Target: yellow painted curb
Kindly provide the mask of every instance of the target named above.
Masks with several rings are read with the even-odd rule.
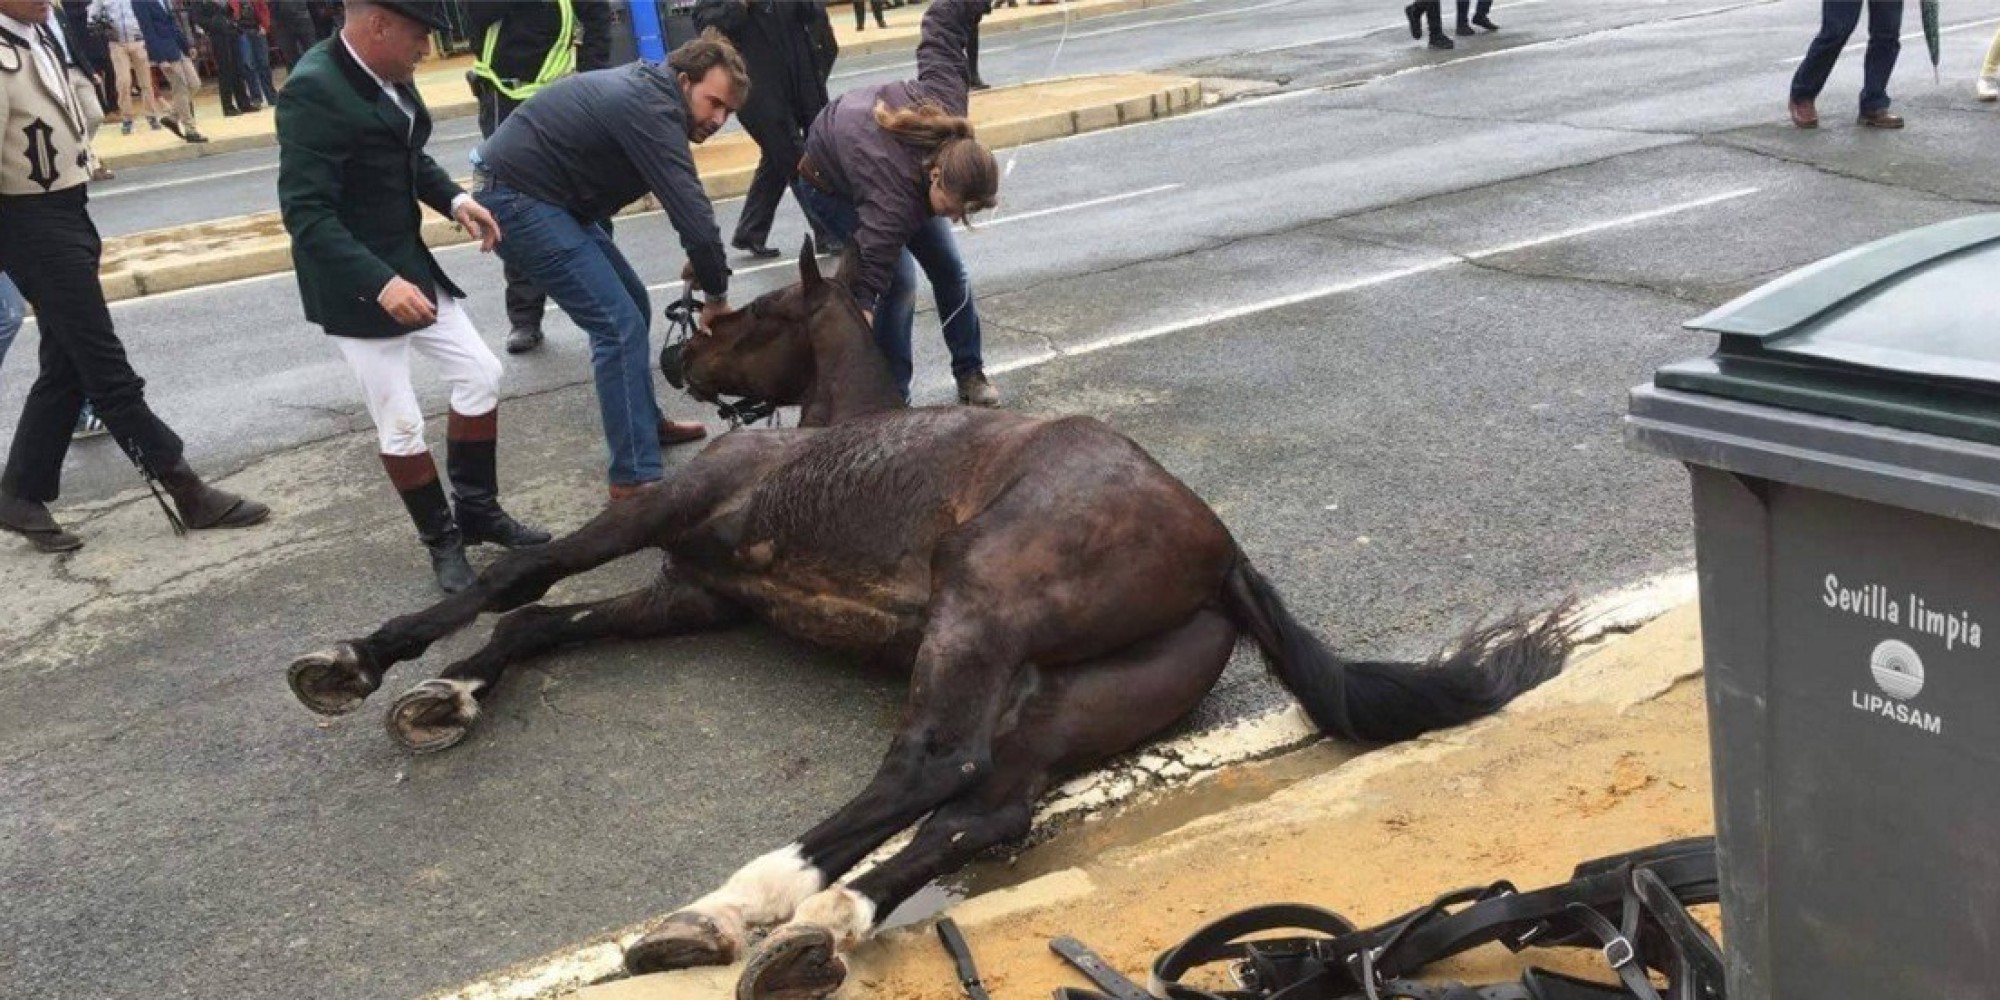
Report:
[[[288,271],[292,266],[289,241],[277,212],[262,213],[157,230],[106,240],[101,281],[108,301],[117,301]],[[1060,99],[1066,91],[1086,100],[1084,106],[1032,112],[978,121],[979,136],[992,148],[1005,148],[1168,116],[1199,105],[1202,85],[1192,79],[1133,74],[1074,77],[991,90],[975,97],[975,120],[982,105],[1037,107],[1042,99],[1023,99],[1032,90]],[[713,200],[745,194],[756,167],[756,148],[745,139],[697,149],[704,188]],[[465,243],[469,237],[451,221],[429,213],[425,220],[424,239],[433,249]],[[658,210],[651,197],[627,207],[621,215]],[[1128,0],[1133,3],[1158,3],[1162,0]]]

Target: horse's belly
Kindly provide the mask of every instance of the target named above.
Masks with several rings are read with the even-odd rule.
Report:
[[[851,652],[875,652],[906,640],[922,628],[922,605],[891,594],[833,594],[824,586],[803,585],[776,577],[740,578],[715,582],[711,585],[750,608],[762,619],[791,636],[816,645]]]

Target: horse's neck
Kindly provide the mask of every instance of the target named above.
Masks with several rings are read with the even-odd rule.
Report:
[[[801,426],[829,426],[867,415],[908,407],[884,358],[875,346],[870,331],[856,323],[821,337],[815,348],[816,375],[801,414]]]

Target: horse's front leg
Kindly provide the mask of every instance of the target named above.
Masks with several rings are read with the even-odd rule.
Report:
[[[440,751],[462,742],[479,712],[479,703],[489,698],[507,666],[561,647],[610,638],[645,639],[726,627],[748,619],[748,611],[736,603],[677,577],[668,565],[650,586],[605,600],[566,606],[533,605],[507,613],[497,624],[487,644],[476,653],[447,667],[437,678],[420,683],[393,702],[385,718],[391,737],[409,750],[420,753]]]
[[[1022,661],[1010,638],[1013,633],[982,617],[948,612],[933,616],[914,664],[911,705],[906,721],[873,779],[862,793],[795,843],[749,863],[718,890],[675,913],[626,952],[626,966],[635,974],[702,965],[728,965],[744,952],[750,928],[789,919],[800,904],[825,889],[876,848],[920,818],[989,778],[993,768],[992,740],[997,721],[1016,696],[1014,692]]]
[[[421,656],[433,643],[467,625],[481,613],[513,610],[538,599],[558,582],[648,546],[660,544],[687,521],[697,491],[685,476],[611,505],[584,526],[544,546],[512,550],[480,574],[474,585],[421,611],[392,619],[367,637],[343,642],[298,658],[289,668],[288,681],[296,697],[313,712],[332,716],[353,712],[377,688],[391,665]]]

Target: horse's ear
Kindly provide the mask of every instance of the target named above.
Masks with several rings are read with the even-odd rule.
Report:
[[[809,293],[818,289],[824,282],[816,257],[816,249],[811,235],[807,235],[804,239],[799,263],[801,282],[805,290]]]
[[[833,280],[843,287],[851,289],[858,277],[861,265],[860,252],[856,243],[850,239],[844,248]]]

